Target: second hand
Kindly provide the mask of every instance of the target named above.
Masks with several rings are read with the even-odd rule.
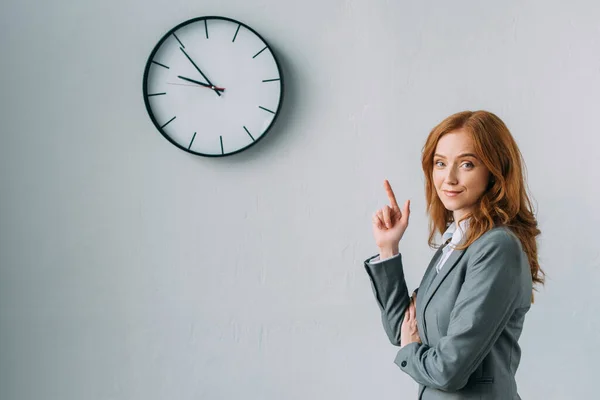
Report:
[[[170,82],[165,82],[170,85],[174,85],[185,86],[194,87],[198,88],[198,85],[192,84],[186,84]],[[214,91],[215,90],[222,91],[226,90],[223,88],[215,87]],[[213,88],[211,87],[206,87],[211,89]]]

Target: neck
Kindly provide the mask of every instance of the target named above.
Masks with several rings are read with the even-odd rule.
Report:
[[[469,213],[461,212],[453,212],[453,219],[458,225],[458,221],[466,216],[467,218],[471,215]]]

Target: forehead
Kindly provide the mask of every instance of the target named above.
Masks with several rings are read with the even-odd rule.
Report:
[[[437,144],[435,152],[441,155],[448,156],[454,156],[463,153],[475,153],[475,151],[472,137],[469,133],[461,129],[447,133],[440,138]]]

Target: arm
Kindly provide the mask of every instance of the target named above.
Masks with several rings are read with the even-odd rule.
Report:
[[[393,345],[400,346],[400,329],[404,318],[404,314],[410,303],[410,298],[404,278],[401,253],[391,258],[386,259],[376,264],[371,264],[370,259],[366,260],[364,264],[371,281],[372,289],[374,293],[381,312],[382,323],[385,331],[390,341]]]
[[[520,288],[519,281],[522,275],[520,259],[521,246],[505,231],[499,231],[488,238],[474,254],[466,273],[465,279],[451,314],[447,335],[441,338],[435,347],[431,347],[417,343],[411,343],[403,347],[398,352],[394,362],[420,384],[442,390],[453,391],[465,386],[469,377],[489,352],[513,313]]]

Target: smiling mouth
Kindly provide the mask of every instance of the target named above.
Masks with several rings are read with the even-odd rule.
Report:
[[[454,197],[463,192],[461,191],[444,191],[445,195],[449,197]]]

